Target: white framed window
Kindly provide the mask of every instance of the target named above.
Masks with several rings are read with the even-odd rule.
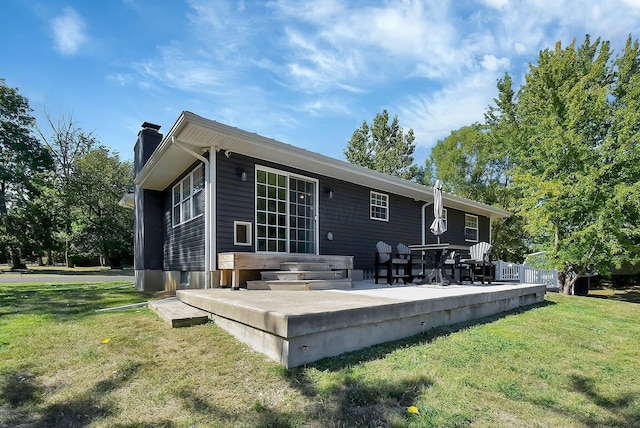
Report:
[[[234,245],[243,246],[252,246],[252,222],[234,221]]]
[[[478,217],[474,215],[469,214],[465,214],[465,240],[472,242],[478,242]]]
[[[443,208],[442,211],[442,218],[444,226],[445,231],[448,230],[448,212],[446,208]]]
[[[388,195],[373,191],[370,191],[370,219],[382,221],[389,221],[389,199]]]
[[[203,166],[200,165],[195,168],[172,188],[172,223],[174,227],[184,223],[200,216],[204,214],[204,173]]]

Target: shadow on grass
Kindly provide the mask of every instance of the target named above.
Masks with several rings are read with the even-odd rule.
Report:
[[[96,420],[115,414],[117,410],[114,404],[106,398],[106,393],[120,388],[130,381],[142,365],[136,364],[128,364],[111,379],[98,381],[90,388],[82,393],[78,393],[76,398],[60,403],[53,403],[44,407],[42,397],[46,387],[38,383],[35,377],[28,368],[21,368],[12,373],[1,375],[0,380],[0,426],[4,427],[17,426],[27,426],[39,428],[60,427],[70,428],[87,426]]]
[[[622,301],[632,303],[640,304],[640,287],[636,286],[628,289],[616,290],[594,290],[587,296],[595,298],[611,300]]]
[[[95,312],[96,309],[146,301],[149,296],[130,287],[114,287],[109,284],[39,284],[37,285],[0,285],[0,318],[5,315],[17,314],[40,315],[51,315],[71,320],[75,317]]]
[[[526,312],[530,310],[555,305],[553,302],[545,301],[538,304],[521,308],[472,321],[433,329],[412,337],[369,347],[364,349],[321,360],[303,367],[282,370],[290,385],[308,397],[313,397],[318,404],[307,413],[309,417],[319,422],[321,426],[346,426],[353,427],[390,426],[398,423],[398,419],[406,415],[406,409],[417,402],[424,390],[434,384],[433,380],[418,373],[410,378],[399,379],[388,373],[384,378],[375,380],[363,379],[354,374],[354,367],[369,362],[381,359],[396,350],[418,346],[472,327],[490,323],[505,317]],[[329,386],[319,386],[309,377],[308,367],[331,372],[337,375],[335,383]],[[468,425],[469,421],[465,421],[460,425]],[[450,415],[454,417],[461,415]]]
[[[533,404],[543,406],[548,411],[559,414],[578,422],[583,426],[614,427],[636,427],[640,426],[640,392],[626,393],[621,394],[615,397],[608,397],[601,394],[597,391],[597,380],[586,376],[573,374],[569,377],[571,390],[580,394],[588,401],[600,408],[609,412],[610,417],[600,417],[588,411],[581,412],[569,411],[566,403],[561,404],[548,402],[540,403],[542,402],[532,401]]]

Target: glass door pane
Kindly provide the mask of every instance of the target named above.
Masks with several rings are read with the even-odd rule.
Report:
[[[286,176],[272,172],[266,171],[258,170],[256,184],[256,202],[257,213],[256,217],[257,235],[257,251],[270,252],[287,252],[287,239],[286,204],[287,192],[286,185],[287,183]]]
[[[297,178],[289,178],[289,208],[290,236],[289,249],[290,253],[315,253],[315,202],[316,198],[315,193],[315,183]]]

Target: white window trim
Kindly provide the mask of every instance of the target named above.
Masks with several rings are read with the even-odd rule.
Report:
[[[199,192],[204,192],[204,186],[198,190],[194,189],[194,175],[199,168],[202,169],[204,165],[200,164],[194,168],[177,183],[172,188],[171,195],[172,209],[171,214],[172,220],[172,225],[174,228],[200,217],[204,215],[204,212],[194,216],[195,206],[194,202],[196,198],[195,197]],[[185,201],[181,199],[177,204],[174,200],[175,189],[179,188],[182,196],[182,188],[183,184],[188,178],[190,185],[188,200],[189,200],[191,217],[185,219],[183,214],[182,203]],[[180,208],[180,220],[177,224],[174,217],[175,209],[178,205]],[[202,174],[204,181],[204,171],[203,169]]]
[[[252,230],[252,223],[244,221],[234,221],[234,245],[239,246],[251,246],[252,244],[253,233]],[[237,226],[243,226],[247,228],[247,234],[246,234],[248,242],[242,242],[238,240],[237,231]]]
[[[469,214],[465,213],[465,224],[464,229],[465,227],[464,234],[466,243],[467,242],[478,242],[479,240],[479,220],[478,216],[471,214]],[[476,238],[475,240],[469,239],[467,239],[467,232],[466,234],[467,229],[475,230],[476,232]],[[467,220],[466,222],[467,217],[471,217],[476,219],[476,226],[475,228],[469,227],[467,225]]]
[[[370,191],[369,204],[369,211],[371,220],[382,221],[389,222],[389,196],[390,195],[374,191]],[[374,217],[372,211],[373,206],[383,208],[385,209],[385,218]],[[373,195],[379,196],[383,196],[386,201],[386,206],[382,207],[382,206],[373,204]]]

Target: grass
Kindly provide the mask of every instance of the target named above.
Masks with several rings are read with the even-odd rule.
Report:
[[[146,308],[96,313],[96,309],[144,301],[150,298],[119,282],[96,284],[0,284],[0,427],[152,427],[232,426],[261,427],[347,427],[392,426],[396,427],[593,426],[640,426],[640,363],[638,356],[640,337],[640,305],[611,299],[572,297],[550,294],[543,305],[470,324],[432,330],[412,338],[321,361],[313,365],[288,370],[248,349],[214,324],[172,330]],[[418,414],[407,412],[409,406],[417,406]]]
[[[37,279],[37,275],[47,275],[51,274],[56,275],[96,275],[107,276],[124,275],[133,276],[133,269],[113,269],[109,267],[101,266],[77,267],[55,266],[41,266],[34,264],[28,264],[26,272],[13,272],[8,265],[1,265],[0,270],[0,274],[4,273],[8,276],[15,275],[32,276]]]

